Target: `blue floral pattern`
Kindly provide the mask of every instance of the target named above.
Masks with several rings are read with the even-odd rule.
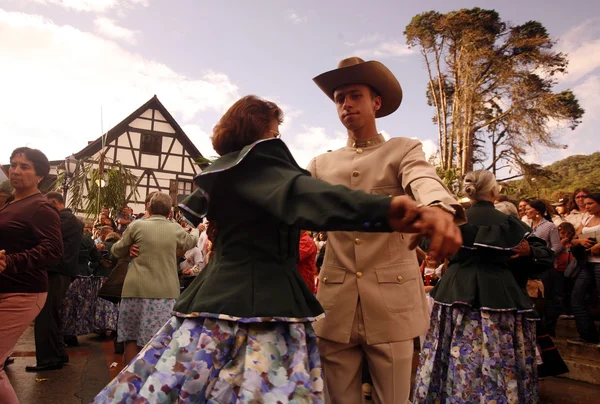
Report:
[[[170,318],[176,299],[156,298],[122,298],[119,307],[118,329],[117,332],[119,342],[130,341],[136,341],[138,346],[145,346]]]
[[[67,290],[60,312],[63,335],[75,336],[110,330],[115,331],[117,327],[118,310],[117,305],[103,299],[97,297],[98,290],[102,287],[107,278],[105,277],[91,276],[88,277],[78,276],[71,284]]]
[[[426,337],[421,353],[414,390],[414,403],[523,403],[534,404],[539,402],[537,371],[535,360],[535,323],[526,319],[526,313],[480,310],[463,305],[447,306],[436,302],[432,314],[431,325]]]
[[[323,383],[321,366],[315,332],[309,323],[242,323],[211,318],[185,318],[172,317],[152,340],[114,380],[97,395],[94,403],[173,403],[323,403]]]

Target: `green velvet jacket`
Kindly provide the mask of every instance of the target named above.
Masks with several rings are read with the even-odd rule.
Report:
[[[260,140],[238,152],[227,154],[213,163],[194,179],[199,189],[180,205],[186,217],[196,224],[205,214],[218,230],[213,246],[214,254],[207,266],[179,298],[174,309],[178,316],[197,316],[222,318],[249,322],[272,321],[313,321],[323,315],[323,309],[305,284],[297,269],[300,229],[324,231],[390,231],[386,220],[390,202],[388,196],[372,195],[329,184],[311,177],[309,173],[298,166],[285,144],[279,139]]]
[[[445,304],[467,304],[472,307],[495,310],[508,310],[529,311],[533,310],[533,303],[526,293],[525,286],[528,278],[553,267],[554,259],[554,252],[545,245],[544,241],[529,234],[531,229],[521,221],[496,210],[492,202],[478,202],[466,211],[468,222],[460,227],[463,238],[463,248],[451,259],[446,273],[430,293],[435,301]],[[523,239],[527,239],[531,248],[531,255],[527,257],[511,258],[514,253],[510,250],[519,244]]]

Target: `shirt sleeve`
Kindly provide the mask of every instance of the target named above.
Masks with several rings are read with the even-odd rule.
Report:
[[[300,238],[299,253],[299,257],[302,262],[307,259],[312,255],[316,255],[317,249],[315,242],[309,237],[304,236]]]
[[[270,154],[258,154],[247,158],[235,169],[235,178],[231,178],[241,197],[267,210],[288,225],[311,230],[387,232],[391,231],[387,223],[387,216],[391,199],[387,196],[367,194],[361,191],[351,190],[341,185],[332,185],[312,177],[305,171],[293,164],[284,152],[273,150]]]
[[[428,205],[437,202],[442,202],[451,206],[456,210],[455,217],[456,224],[462,224],[466,222],[466,216],[463,208],[452,195],[437,174],[434,167],[426,161],[421,142],[417,140],[410,140],[407,144],[403,155],[400,159],[398,178],[404,190],[418,202],[424,205]]]
[[[18,253],[6,254],[6,260],[7,266],[5,270],[6,273],[25,272],[31,269],[43,267],[61,257],[63,253],[63,247],[61,225],[58,213],[50,205],[42,204],[33,215],[32,220],[32,231],[34,236],[38,242],[36,246],[30,249]]]
[[[111,249],[110,248],[110,253],[113,257],[118,259],[126,257],[129,253],[130,247],[135,243],[133,234],[134,234],[136,229],[131,225],[123,234],[121,239],[113,245]]]
[[[182,250],[185,251],[190,250],[196,247],[199,239],[199,229],[194,229],[189,233],[182,228],[181,226],[177,225],[178,229],[176,234],[177,238],[177,246],[178,250]]]
[[[550,243],[549,247],[553,250],[555,254],[558,254],[563,248],[560,238],[558,228],[554,225],[550,231],[549,236]]]

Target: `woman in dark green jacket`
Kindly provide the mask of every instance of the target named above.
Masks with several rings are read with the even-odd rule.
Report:
[[[435,302],[433,309],[430,328],[423,344],[414,392],[414,403],[443,403],[447,402],[466,403],[535,403],[539,402],[536,363],[536,344],[535,321],[527,321],[527,315],[534,312],[534,305],[523,288],[529,276],[553,267],[554,254],[544,241],[529,235],[531,229],[522,222],[495,209],[493,202],[498,194],[498,185],[492,173],[482,170],[466,174],[464,190],[474,204],[467,211],[468,222],[461,226],[464,246],[450,261],[447,272],[430,293]]]
[[[281,402],[318,403],[323,401],[323,384],[319,354],[311,322],[324,317],[324,311],[297,271],[300,229],[387,232],[385,231],[425,232],[427,218],[410,198],[372,195],[319,181],[297,165],[289,150],[279,138],[278,128],[283,114],[276,104],[248,95],[235,103],[215,126],[212,140],[215,150],[222,156],[195,178],[199,189],[179,207],[196,226],[205,215],[210,222],[214,254],[206,267],[180,297],[174,308],[175,315],[140,353],[96,398],[96,402],[169,402],[220,403]],[[449,251],[456,251],[460,245],[460,235],[440,229],[432,237],[443,236]]]

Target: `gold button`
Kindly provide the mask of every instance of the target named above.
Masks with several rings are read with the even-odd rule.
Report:
[[[323,278],[323,283],[327,283],[328,278],[326,277]]]
[[[370,145],[371,143],[370,139],[368,142],[367,140],[367,145]]]
[[[397,279],[399,282],[402,282],[403,278],[402,276],[398,276]]]
[[[363,276],[362,272],[357,272],[356,276],[358,277],[356,278],[362,278],[362,274]]]
[[[362,242],[362,240],[358,238],[356,238],[354,242],[355,242],[356,245],[360,245]]]
[[[358,172],[360,171],[356,171],[356,170],[352,172],[352,176],[354,177],[358,177],[360,173]]]
[[[359,148],[355,151],[359,154],[363,153],[363,149],[361,148]]]

